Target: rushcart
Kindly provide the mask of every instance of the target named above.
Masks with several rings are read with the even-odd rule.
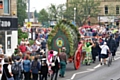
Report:
[[[62,20],[60,21],[55,25],[57,26],[54,26],[48,37],[48,46],[49,50],[51,50],[60,51],[58,50],[64,46],[65,48],[66,46],[66,53],[68,57],[68,62],[73,62],[74,64],[75,71],[76,70],[80,68],[81,57],[82,45],[80,42],[80,35],[78,30],[77,27],[72,24],[71,23],[71,22],[64,20]]]

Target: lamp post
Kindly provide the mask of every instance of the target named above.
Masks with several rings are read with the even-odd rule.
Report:
[[[28,1],[28,22],[30,22],[30,0],[26,0]]]
[[[76,25],[76,8],[74,8],[74,22]]]

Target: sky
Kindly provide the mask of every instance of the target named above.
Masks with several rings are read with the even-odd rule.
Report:
[[[51,5],[49,4],[53,4],[57,5],[61,4],[66,3],[66,0],[30,0],[30,11],[38,10],[37,11],[38,13],[41,9],[45,8],[45,9]]]

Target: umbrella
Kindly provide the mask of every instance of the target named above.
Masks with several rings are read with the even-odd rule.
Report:
[[[86,28],[90,28],[92,27],[88,25],[84,25],[81,27]]]

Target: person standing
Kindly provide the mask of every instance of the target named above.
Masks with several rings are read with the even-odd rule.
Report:
[[[3,71],[1,80],[7,80],[7,78],[11,78],[13,75],[11,69],[11,67],[9,63],[9,58],[6,57],[4,60],[5,64],[3,66]]]
[[[65,47],[62,47],[62,51],[59,56],[60,60],[60,75],[58,76],[63,77],[64,77],[66,69],[67,60],[66,49]]]
[[[40,76],[41,79],[39,80],[47,80],[48,68],[46,56],[45,57],[45,54],[41,60],[41,76],[40,74],[41,78]]]
[[[0,54],[4,54],[1,43],[0,46]]]
[[[38,80],[38,74],[40,70],[40,66],[41,67],[39,62],[38,61],[38,57],[36,55],[31,65],[31,69],[33,78],[33,80]]]
[[[29,59],[29,57],[30,56],[26,55],[26,58],[23,62],[23,68],[25,80],[30,80],[30,69],[31,63]]]

